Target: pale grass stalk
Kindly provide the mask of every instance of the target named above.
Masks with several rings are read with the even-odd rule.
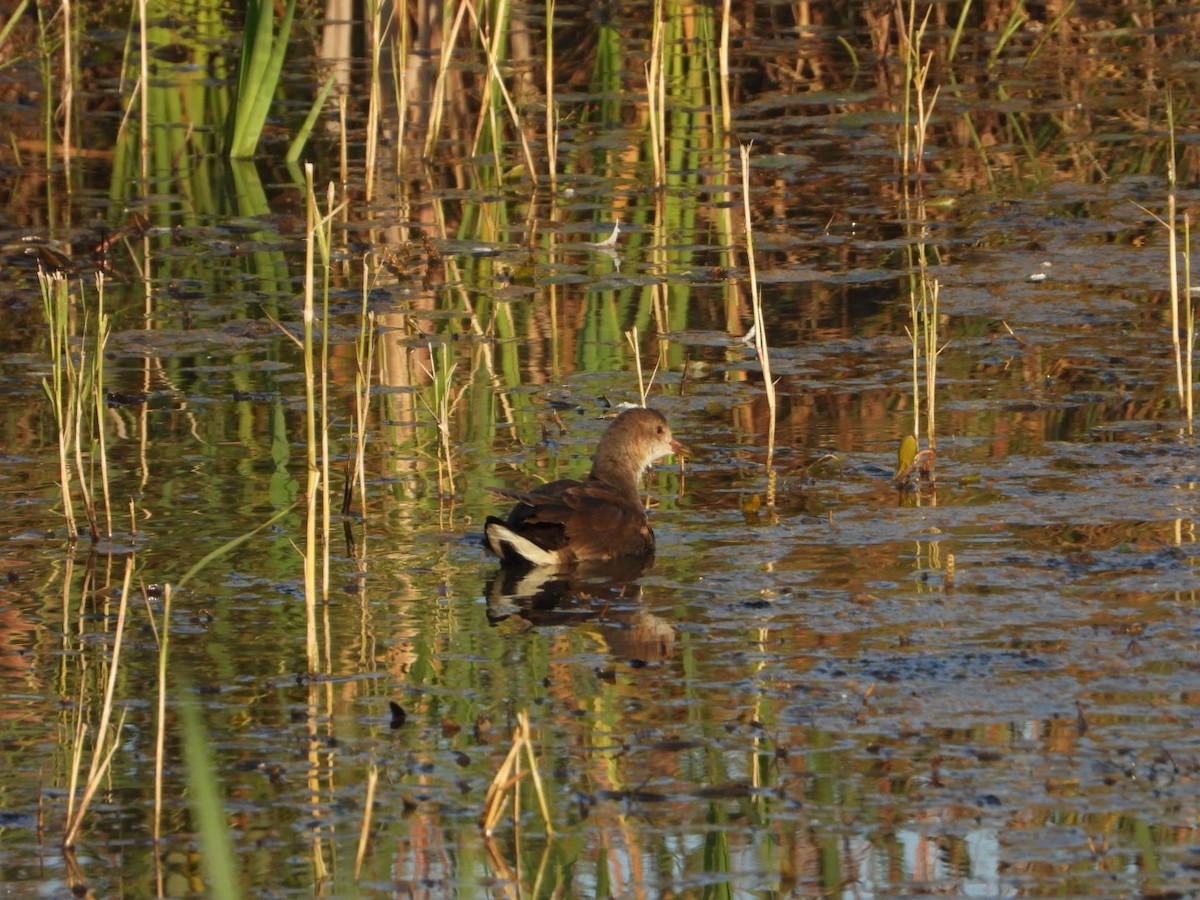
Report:
[[[729,86],[731,80],[730,65],[730,40],[731,0],[723,0],[719,51],[718,60],[721,106],[721,134],[714,151],[719,156],[719,172],[718,187],[733,186],[730,174],[732,122]],[[733,212],[730,204],[719,204],[719,229],[726,247],[722,252],[725,266],[731,270],[737,266],[737,252],[733,238]],[[740,331],[738,292],[730,282],[727,286],[725,308],[726,330],[732,336]]]
[[[397,119],[395,123],[395,144],[396,150],[395,171],[398,176],[405,169],[405,137],[408,128],[409,82],[409,55],[411,44],[410,19],[409,15],[400,15],[398,19],[399,27],[399,36],[392,46],[392,59],[393,71],[396,76],[394,80],[394,99],[397,110]]]
[[[358,485],[361,512],[364,522],[367,515],[365,465],[365,452],[367,428],[369,417],[375,341],[375,313],[368,308],[370,279],[368,262],[364,256],[362,300],[360,319],[360,332],[355,348],[356,369],[355,378],[355,403],[356,437],[354,469],[349,483]],[[348,496],[342,510],[343,515],[349,515],[351,504]]]
[[[68,796],[68,811],[63,839],[63,848],[69,848],[74,845],[84,818],[99,787],[108,772],[113,756],[121,744],[120,737],[125,717],[124,709],[110,736],[109,726],[112,718],[115,689],[118,678],[130,587],[132,582],[133,558],[127,556],[110,659],[105,678],[105,694],[99,723],[96,727],[91,756],[82,797],[74,803],[74,790],[78,783],[78,768],[80,754],[76,753],[71,778],[71,790]],[[79,710],[80,726],[77,730],[77,737],[81,737],[86,727],[83,723],[86,703],[81,693]]]
[[[143,197],[148,190],[150,167],[149,163],[150,147],[149,106],[147,99],[149,83],[149,62],[150,58],[147,29],[148,19],[148,0],[138,0],[139,30],[139,51],[140,81],[138,91],[140,102],[140,169]],[[148,272],[146,276],[147,292],[150,288]],[[144,242],[148,242],[148,235],[143,237]]]
[[[373,200],[376,163],[378,150],[378,134],[380,123],[380,108],[382,100],[380,78],[380,64],[382,27],[380,3],[376,0],[370,0],[367,5],[366,22],[370,56],[370,68],[364,161],[364,201],[368,204]]]
[[[1168,95],[1167,109],[1168,123],[1168,189],[1166,225],[1168,234],[1168,264],[1169,272],[1172,346],[1176,369],[1177,391],[1181,407],[1186,407],[1183,357],[1180,336],[1180,309],[1178,260],[1177,219],[1177,173],[1175,157],[1175,129],[1172,98]]]
[[[328,405],[329,383],[329,302],[331,269],[330,264],[335,202],[335,186],[331,181],[327,187],[326,215],[321,222],[320,237],[323,279],[321,334],[320,406],[322,514],[322,569],[321,596],[323,601],[328,601],[330,578],[330,538],[331,534],[330,469],[330,419]],[[332,651],[327,642],[326,647],[327,654]]]
[[[93,398],[97,436],[97,447],[101,484],[101,491],[106,523],[106,536],[111,538],[113,531],[113,521],[107,460],[104,384],[104,369],[105,349],[111,328],[109,319],[104,310],[104,290],[105,280],[102,272],[97,272],[95,277],[97,292],[97,330],[93,382],[94,393]]]
[[[1184,237],[1183,261],[1184,265],[1184,291],[1186,315],[1186,343],[1187,351],[1185,356],[1186,370],[1185,376],[1186,394],[1186,414],[1188,434],[1193,434],[1194,412],[1193,395],[1195,340],[1196,336],[1195,323],[1195,307],[1193,301],[1190,260],[1190,214],[1185,213],[1183,217]]]
[[[72,9],[71,0],[60,0],[60,9],[63,21],[63,64],[61,98],[62,132],[62,144],[63,174],[67,192],[71,192],[72,130],[74,80],[73,76]]]
[[[722,0],[720,43],[718,55],[721,107],[722,142],[719,149],[723,156],[727,149],[729,137],[732,133],[732,122],[731,101],[729,86],[731,82],[729,49],[730,43],[731,0]],[[728,205],[725,208],[728,213]]]
[[[348,184],[350,165],[349,161],[348,134],[349,125],[348,120],[348,98],[345,92],[340,92],[338,100],[339,122],[339,169],[340,183],[344,185]]]
[[[642,407],[646,407],[647,392],[643,376],[643,372],[638,341],[638,328],[635,326],[624,333],[624,335],[633,353],[639,390],[640,404]]]
[[[363,818],[360,828],[355,863],[354,876],[356,880],[361,877],[361,873],[369,841],[373,810],[373,805],[378,779],[378,766],[372,761],[368,771],[366,791],[363,808]]]
[[[559,133],[558,128],[558,113],[555,98],[555,89],[553,69],[554,61],[554,39],[553,34],[555,9],[556,5],[555,0],[546,0],[546,15],[545,26],[546,38],[545,61],[545,107],[547,163],[552,203],[552,209],[556,201]]]
[[[938,358],[945,346],[938,346],[939,304],[940,283],[935,279],[929,279],[928,290],[923,290],[923,325],[926,385],[927,447],[931,450],[936,450],[936,432],[935,423],[936,401],[936,375]]]
[[[439,69],[431,100],[423,155],[426,160],[432,160],[441,128],[445,104],[447,85],[454,48],[464,19],[467,13],[467,2],[460,0],[451,28],[443,31],[443,37],[439,61]]]
[[[322,752],[330,743],[318,730],[322,717],[319,696],[321,685],[314,681],[309,684],[308,707],[308,773],[307,782],[310,800],[310,816],[318,823],[330,802],[322,789],[323,773],[333,768],[331,760],[322,760]],[[324,852],[325,841],[322,834],[331,827],[319,825],[312,829],[312,854],[313,878],[317,884],[324,883],[330,874]],[[324,686],[327,692],[333,687],[327,681]],[[326,709],[331,709],[332,704],[327,702]]]
[[[420,400],[434,421],[438,434],[438,473],[439,493],[442,497],[453,495],[455,488],[455,474],[449,422],[452,406],[450,398],[453,372],[457,369],[457,363],[448,364],[449,346],[443,342],[438,349],[443,358],[440,363],[433,344],[429,343],[427,347],[430,362],[429,366],[420,363],[422,369],[430,380],[434,391],[433,404]]]
[[[83,460],[84,424],[88,417],[85,414],[85,399],[90,393],[90,381],[86,346],[81,346],[77,366],[68,352],[66,357],[70,399],[72,406],[70,439],[73,445],[76,473],[92,540],[94,543],[99,537],[99,533],[93,493],[88,472]],[[85,311],[83,333],[87,334],[87,315]]]
[[[317,552],[317,504],[321,488],[321,468],[318,461],[318,451],[315,357],[314,344],[315,304],[315,256],[319,217],[313,183],[314,168],[311,162],[304,166],[306,185],[306,224],[303,323],[303,344],[307,467],[305,537],[303,553],[306,618],[306,651],[309,675],[319,672],[320,657],[316,623],[317,591],[316,556]]]
[[[920,427],[921,394],[920,385],[920,342],[918,336],[920,313],[918,305],[918,293],[913,281],[914,276],[910,276],[910,288],[909,292],[911,325],[905,325],[905,331],[910,341],[911,353],[911,371],[913,398],[912,405],[913,418],[912,431],[913,438],[919,441]]]
[[[774,478],[773,461],[776,433],[776,398],[775,385],[771,371],[769,350],[759,285],[757,279],[752,226],[750,180],[750,146],[742,144],[740,148],[744,220],[746,240],[746,247],[754,322],[755,345],[762,372],[769,413],[767,457],[766,464],[768,482],[767,501],[769,506],[774,506]]]
[[[645,66],[647,85],[647,99],[651,153],[654,170],[655,188],[661,190],[666,181],[665,144],[665,103],[664,40],[665,25],[663,0],[655,0],[649,58]]]
[[[161,838],[161,824],[163,805],[163,778],[165,761],[166,709],[168,684],[167,677],[168,672],[171,596],[171,586],[168,582],[163,588],[163,607],[160,627],[155,628],[159,652],[157,714],[155,740],[153,843],[158,846]],[[152,615],[150,621],[154,627],[154,620]]]

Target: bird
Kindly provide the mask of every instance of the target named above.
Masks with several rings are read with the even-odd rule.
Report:
[[[484,544],[505,565],[527,567],[569,567],[575,564],[624,559],[651,559],[656,542],[638,489],[642,475],[658,459],[670,455],[688,456],[688,449],[673,437],[670,427],[660,412],[639,406],[622,412],[603,433],[596,449],[590,474],[583,480],[559,479],[526,492],[492,488],[494,494],[517,502],[505,520],[490,515],[485,522]]]

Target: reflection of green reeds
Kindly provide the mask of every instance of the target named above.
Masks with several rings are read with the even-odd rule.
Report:
[[[250,158],[255,151],[277,87],[288,45],[297,0],[287,0],[278,33],[274,29],[274,0],[247,0],[246,5],[242,55],[239,67],[235,99],[230,114],[228,151],[231,158]]]

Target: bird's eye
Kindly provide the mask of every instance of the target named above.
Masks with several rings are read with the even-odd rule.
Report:
[[[660,435],[664,433],[664,427],[660,425],[660,426],[657,427],[657,433],[660,434]]]

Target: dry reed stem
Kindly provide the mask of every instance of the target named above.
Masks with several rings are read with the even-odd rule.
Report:
[[[1194,412],[1193,395],[1195,340],[1196,336],[1195,323],[1195,308],[1193,301],[1190,260],[1190,214],[1185,213],[1183,217],[1184,235],[1183,261],[1184,265],[1184,289],[1186,320],[1186,345],[1184,382],[1186,386],[1186,416],[1188,435],[1193,433]]]
[[[100,721],[95,730],[92,754],[82,797],[75,803],[74,789],[78,782],[78,765],[82,756],[77,749],[74,754],[71,778],[71,790],[68,796],[68,809],[62,844],[65,849],[73,846],[92,800],[108,770],[116,750],[121,746],[120,734],[126,716],[123,710],[109,741],[109,725],[112,717],[115,689],[119,672],[124,629],[127,615],[129,590],[132,582],[134,558],[127,556],[110,659],[105,680],[105,692]],[[80,726],[77,730],[77,739],[81,739],[84,729],[83,718],[87,705],[81,693],[78,713]]]
[[[438,474],[439,492],[443,497],[453,495],[456,483],[449,423],[452,409],[457,404],[450,401],[452,377],[458,363],[453,363],[446,367],[444,360],[439,364],[432,342],[427,347],[430,365],[420,364],[421,368],[430,379],[434,390],[434,402],[432,406],[422,397],[421,401],[433,420],[438,432]],[[448,345],[444,343],[438,348],[444,356],[448,351]]]
[[[97,293],[97,330],[93,380],[94,394],[93,398],[97,436],[98,459],[100,468],[101,492],[105,515],[106,529],[106,536],[111,538],[113,531],[113,521],[107,455],[105,416],[104,379],[103,375],[105,354],[105,349],[111,328],[108,317],[104,311],[104,288],[105,280],[102,272],[97,272],[95,278]]]
[[[167,680],[169,649],[171,594],[171,584],[165,584],[163,594],[163,608],[160,628],[155,629],[159,652],[157,715],[155,738],[153,842],[157,846],[161,837],[161,828],[163,788],[163,777],[165,756]],[[153,626],[154,621],[151,615],[150,621]]]
[[[148,190],[150,170],[149,160],[150,150],[149,106],[147,99],[147,93],[149,85],[149,64],[150,56],[148,44],[147,25],[148,14],[147,0],[138,0],[139,30],[139,63],[140,67],[138,91],[140,108],[140,169],[143,197]]]
[[[504,809],[509,792],[513,793],[514,805],[518,801],[517,788],[525,776],[520,767],[521,754],[524,753],[529,766],[529,774],[533,782],[547,836],[552,836],[553,828],[532,744],[529,737],[530,729],[528,711],[523,711],[517,714],[517,723],[513,733],[513,740],[508,753],[489,786],[485,799],[480,825],[486,837],[491,837]]]
[[[1168,130],[1168,188],[1166,225],[1168,233],[1168,259],[1170,290],[1171,328],[1172,349],[1174,354],[1178,397],[1181,408],[1188,412],[1188,429],[1191,433],[1191,417],[1187,402],[1187,392],[1185,388],[1183,356],[1180,335],[1180,309],[1178,261],[1177,219],[1177,178],[1174,116],[1172,99],[1168,92],[1167,104]]]
[[[323,284],[321,330],[320,405],[322,516],[321,526],[322,548],[322,569],[321,596],[323,600],[328,600],[330,581],[331,506],[330,489],[330,420],[328,404],[329,386],[329,327],[330,261],[336,198],[334,185],[331,181],[327,186],[326,216],[321,221]],[[326,643],[327,654],[332,650]]]
[[[546,0],[546,18],[545,25],[546,39],[545,62],[545,106],[547,163],[551,197],[555,198],[557,187],[558,147],[559,139],[557,106],[555,100],[553,67],[554,63],[554,45],[553,32],[555,8],[555,0]],[[555,205],[552,198],[552,210]]]
[[[373,761],[368,771],[366,794],[364,801],[362,822],[360,828],[355,863],[354,876],[356,880],[360,877],[370,835],[370,830],[373,814],[373,805],[378,779],[378,767]]]
[[[643,371],[638,342],[638,328],[635,326],[623,334],[630,346],[633,353],[639,390],[640,404],[643,408],[646,407],[647,391],[643,376]]]
[[[442,45],[440,50],[438,74],[429,107],[425,146],[423,156],[427,161],[433,159],[434,151],[441,128],[446,96],[446,86],[454,49],[463,20],[467,13],[466,2],[460,2],[450,30],[442,31]]]
[[[357,483],[359,490],[361,514],[365,522],[367,514],[365,463],[366,432],[369,416],[375,342],[375,313],[368,308],[370,279],[367,258],[363,257],[363,283],[359,338],[355,348],[356,373],[354,402],[356,429],[354,469],[349,481],[348,490],[352,492],[352,485]],[[342,515],[348,515],[352,504],[348,495],[343,502]]]
[[[750,145],[739,145],[742,170],[742,188],[747,260],[750,280],[751,299],[754,321],[755,347],[762,371],[769,413],[767,457],[766,465],[768,479],[767,506],[774,506],[774,480],[773,461],[776,433],[776,401],[775,384],[771,375],[770,358],[760,291],[757,279],[752,225],[750,179]]]
[[[307,469],[305,535],[303,559],[306,618],[306,653],[309,675],[319,672],[319,648],[316,623],[317,589],[316,570],[317,535],[317,502],[321,485],[321,469],[318,463],[314,358],[315,283],[315,245],[319,219],[313,182],[314,170],[312,163],[306,163],[304,167],[306,184],[306,222],[303,324],[303,344]]]
[[[63,181],[69,194],[72,185],[71,168],[71,151],[74,83],[73,72],[74,64],[73,60],[71,0],[60,0],[60,8],[63,20],[63,69],[60,105],[59,109],[62,117],[62,133]]]

